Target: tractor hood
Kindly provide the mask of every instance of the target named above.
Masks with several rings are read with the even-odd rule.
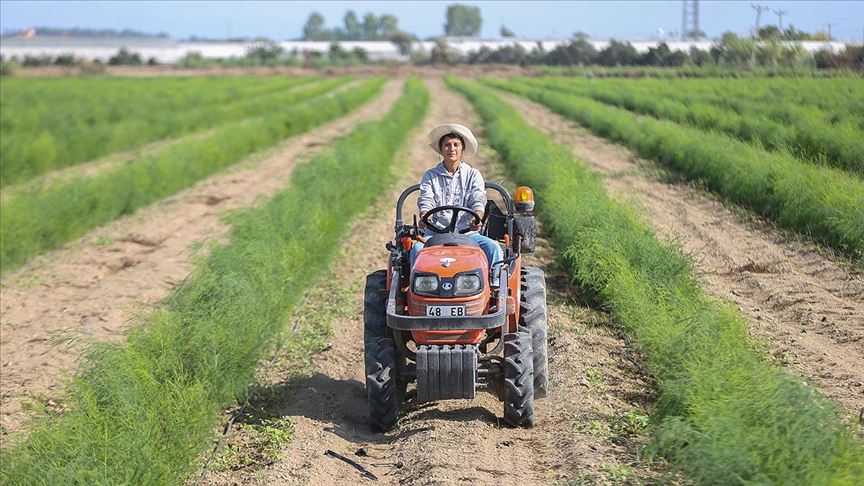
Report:
[[[443,278],[452,277],[458,274],[474,270],[480,270],[482,276],[489,275],[487,258],[481,248],[470,247],[436,246],[423,248],[417,257],[414,267],[414,272],[431,273]]]

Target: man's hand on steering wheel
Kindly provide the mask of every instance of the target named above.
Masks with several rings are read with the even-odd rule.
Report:
[[[482,224],[482,220],[484,216],[483,211],[476,211],[477,217],[469,222],[469,229],[472,231],[480,231]]]
[[[435,233],[441,234],[448,233],[457,233],[456,226],[461,212],[465,212],[473,216],[473,220],[469,224],[469,228],[457,231],[460,233],[466,233],[470,231],[476,231],[480,226],[482,219],[482,212],[478,213],[468,208],[460,206],[440,206],[431,209],[427,212],[421,214],[421,224]],[[450,221],[444,226],[434,223],[430,218],[434,215],[444,211],[452,211]]]

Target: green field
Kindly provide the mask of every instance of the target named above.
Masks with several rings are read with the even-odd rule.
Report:
[[[634,347],[653,392],[642,428],[649,436],[639,461],[656,460],[694,484],[860,484],[864,479],[862,430],[814,385],[777,364],[751,332],[752,323],[737,302],[713,298],[700,277],[699,254],[685,252],[680,242],[663,240],[631,202],[604,190],[604,176],[506,102],[505,94],[531,100],[651,163],[653,182],[675,185],[720,203],[784,244],[793,239],[860,278],[864,257],[864,86],[859,78],[720,77],[623,79],[563,76],[560,70],[538,77],[444,77],[445,83],[478,117],[480,145],[502,163],[508,183],[534,188],[543,237],[554,244],[551,270],[561,274],[555,298],[581,302],[608,317],[609,325]],[[352,223],[392,187],[408,134],[445,122],[426,115],[438,101],[419,77],[410,77],[394,105],[357,125],[293,170],[289,187],[224,217],[231,232],[194,259],[194,271],[161,304],[138,315],[121,342],[98,342],[86,348],[64,390],[64,411],[39,414],[24,427],[26,439],[0,449],[2,484],[190,484],[212,442],[220,412],[247,398],[259,364],[280,337],[294,332],[289,324],[307,294],[329,271],[337,281],[341,272],[330,268]],[[0,94],[0,186],[0,269],[6,276],[42,263],[37,258],[119,218],[151,206],[293,136],[304,133],[376,100],[387,82],[384,76],[238,77],[165,78],[44,78],[4,80]],[[378,439],[345,427],[337,432],[365,447]],[[132,151],[130,160],[87,172],[103,158]],[[567,427],[563,417],[545,417],[537,427]],[[360,309],[333,308],[357,326]],[[492,431],[504,428],[484,415],[471,419]],[[449,410],[438,418],[449,423],[462,418]],[[374,446],[399,440],[402,429]],[[642,484],[625,473],[618,483]],[[369,235],[380,240],[381,252],[389,235]],[[412,419],[435,413],[420,408]],[[74,169],[70,177],[52,177]]]
[[[644,157],[658,161],[682,177],[696,181],[725,199],[744,206],[789,228],[843,252],[856,259],[864,255],[864,180],[855,168],[860,166],[861,159],[853,159],[847,168],[831,167],[785,149],[772,151],[724,132],[683,123],[689,116],[698,117],[698,111],[690,112],[686,105],[679,105],[685,115],[680,120],[648,116],[595,99],[594,92],[609,92],[611,97],[635,88],[640,81],[626,81],[622,89],[616,90],[617,81],[607,88],[605,80],[588,85],[588,92],[574,92],[569,88],[585,82],[568,80],[534,81],[484,79],[488,85],[526,96],[583,125],[602,136],[631,148]],[[849,138],[842,130],[837,133],[827,127],[823,135],[838,144],[861,145],[861,138]],[[702,79],[682,81],[698,87],[707,81]],[[778,104],[796,105],[795,97],[790,95],[790,99]],[[544,88],[541,83],[551,83],[556,89]],[[656,104],[665,104],[665,98],[659,97]],[[828,84],[823,87],[829,93],[832,85]],[[816,149],[821,153],[828,153],[828,149]],[[598,99],[607,100],[606,96],[596,95]]]

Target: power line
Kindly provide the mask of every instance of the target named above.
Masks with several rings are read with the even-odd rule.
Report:
[[[755,38],[758,36],[761,17],[763,11],[769,10],[769,6],[762,6],[754,4],[751,4],[751,6],[756,12],[756,16],[755,27],[753,33],[753,37]]]
[[[833,40],[832,33],[832,26],[837,25],[836,23],[830,22],[828,23],[827,24],[826,22],[828,39],[829,41]]]
[[[773,10],[773,11],[778,17],[779,30],[782,32],[783,28],[783,16],[789,13],[788,12],[787,10]]]
[[[685,40],[688,38],[694,38],[699,36],[701,32],[699,25],[699,0],[682,0],[682,19],[681,40]]]

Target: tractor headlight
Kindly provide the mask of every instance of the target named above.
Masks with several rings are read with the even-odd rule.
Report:
[[[481,291],[481,279],[479,275],[474,274],[458,275],[455,281],[455,295],[471,295]]]
[[[415,293],[421,293],[426,294],[437,293],[439,285],[438,277],[434,275],[420,275],[415,277],[413,286]]]

